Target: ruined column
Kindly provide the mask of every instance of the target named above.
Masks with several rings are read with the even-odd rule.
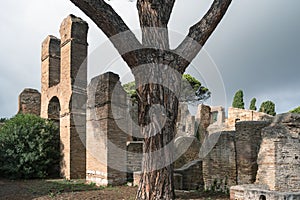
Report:
[[[211,108],[208,106],[201,104],[198,107],[197,113],[195,117],[196,129],[196,136],[199,140],[201,145],[201,142],[202,144],[204,140],[208,133],[207,132],[207,128],[210,124],[211,114]]]
[[[40,116],[41,106],[41,96],[40,92],[34,89],[27,88],[22,91],[22,92],[19,96],[19,106],[18,113],[29,114],[33,114],[39,116]]]
[[[127,175],[126,158],[127,160],[126,147],[127,138],[126,129],[126,112],[127,108],[126,101],[127,95],[120,84],[118,75],[109,72],[93,78],[88,88],[87,122],[87,175],[86,177],[87,181],[96,183],[98,185],[121,185],[127,182]]]
[[[69,179],[80,178],[84,178],[86,171],[86,150],[85,146],[86,140],[86,109],[85,105],[86,101],[87,73],[87,65],[86,61],[88,44],[87,43],[87,38],[88,24],[81,19],[70,14],[62,23],[60,28],[61,42],[61,81],[60,85],[61,113],[60,122],[61,132],[60,136],[61,136],[63,160],[62,164],[64,170],[62,171],[64,176]]]
[[[57,38],[53,36],[47,36],[47,38],[43,41],[42,45],[41,60],[42,64],[41,71],[41,117],[46,118],[48,118],[48,102],[50,101],[49,92],[49,88],[59,84],[60,80],[60,40]]]
[[[236,145],[237,179],[239,185],[246,184],[253,184],[255,181],[258,168],[257,162],[257,158],[261,143],[262,139],[261,134],[261,130],[266,127],[270,124],[270,122],[264,121],[242,121],[236,123],[235,128],[236,126],[235,145]]]

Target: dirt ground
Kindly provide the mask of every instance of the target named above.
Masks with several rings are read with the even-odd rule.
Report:
[[[52,199],[61,200],[69,199],[72,200],[83,200],[87,199],[102,200],[133,200],[137,189],[136,187],[120,186],[122,187],[111,187],[101,188],[94,185],[88,185],[83,183],[85,182],[80,180],[69,182],[71,181],[59,180],[27,180],[15,181],[3,179],[0,179],[0,200],[30,200],[34,199],[37,200],[54,200]],[[188,199],[209,200],[227,200],[230,198],[226,195],[222,194],[218,194],[206,193],[197,191],[191,192],[176,191],[176,196],[178,200]]]

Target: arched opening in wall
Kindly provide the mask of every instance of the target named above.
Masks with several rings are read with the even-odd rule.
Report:
[[[49,119],[54,122],[54,124],[58,127],[58,131],[56,133],[52,133],[56,135],[55,139],[59,141],[60,139],[60,111],[61,109],[59,100],[57,97],[53,97],[50,101],[48,105],[48,119]],[[49,176],[52,177],[59,177],[60,175],[60,160],[62,159],[59,159],[54,166],[53,165],[52,171],[49,172]],[[62,149],[60,142],[56,142],[54,143],[59,145],[56,148],[57,150],[61,152],[61,147]]]
[[[266,200],[266,196],[264,195],[260,195],[259,200]]]

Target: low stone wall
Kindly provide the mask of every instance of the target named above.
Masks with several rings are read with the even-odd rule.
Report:
[[[239,185],[247,184],[251,184],[255,182],[258,168],[257,161],[258,154],[260,146],[262,139],[261,134],[261,130],[270,124],[270,122],[264,121],[243,121],[236,123],[236,133],[235,138],[237,167],[237,181]]]
[[[235,139],[235,132],[230,131],[226,132],[222,132],[209,134],[211,138],[215,134],[219,134],[220,136],[217,142],[207,156],[204,157],[203,162],[203,177],[205,185],[205,189],[208,190],[221,191],[225,191],[223,192],[229,191],[230,186],[237,185],[236,164]]]
[[[202,161],[200,160],[195,160],[191,162],[178,169],[175,169],[174,172],[175,185],[175,189],[184,190],[193,190],[202,189],[204,188],[204,184],[202,172]]]
[[[273,191],[269,190],[267,186],[263,185],[238,185],[240,186],[235,186],[231,187],[230,192],[230,200],[299,200],[300,198],[300,192],[281,192]]]
[[[273,119],[273,116],[267,114],[262,112],[259,112],[251,110],[241,109],[231,107],[229,108],[228,109],[228,115],[227,126],[230,127],[234,128],[237,121],[269,121]]]

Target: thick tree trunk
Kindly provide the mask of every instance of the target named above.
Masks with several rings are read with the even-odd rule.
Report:
[[[142,133],[144,137],[144,146],[143,169],[141,178],[137,194],[135,199],[142,200],[148,200],[175,199],[173,177],[173,159],[174,147],[173,142],[176,131],[176,122],[178,110],[178,102],[181,74],[175,72],[169,67],[156,65],[145,69],[144,67],[139,73],[135,73],[136,81],[138,88],[138,94],[140,98],[139,105],[139,123],[142,128]],[[148,80],[146,84],[145,80]]]

